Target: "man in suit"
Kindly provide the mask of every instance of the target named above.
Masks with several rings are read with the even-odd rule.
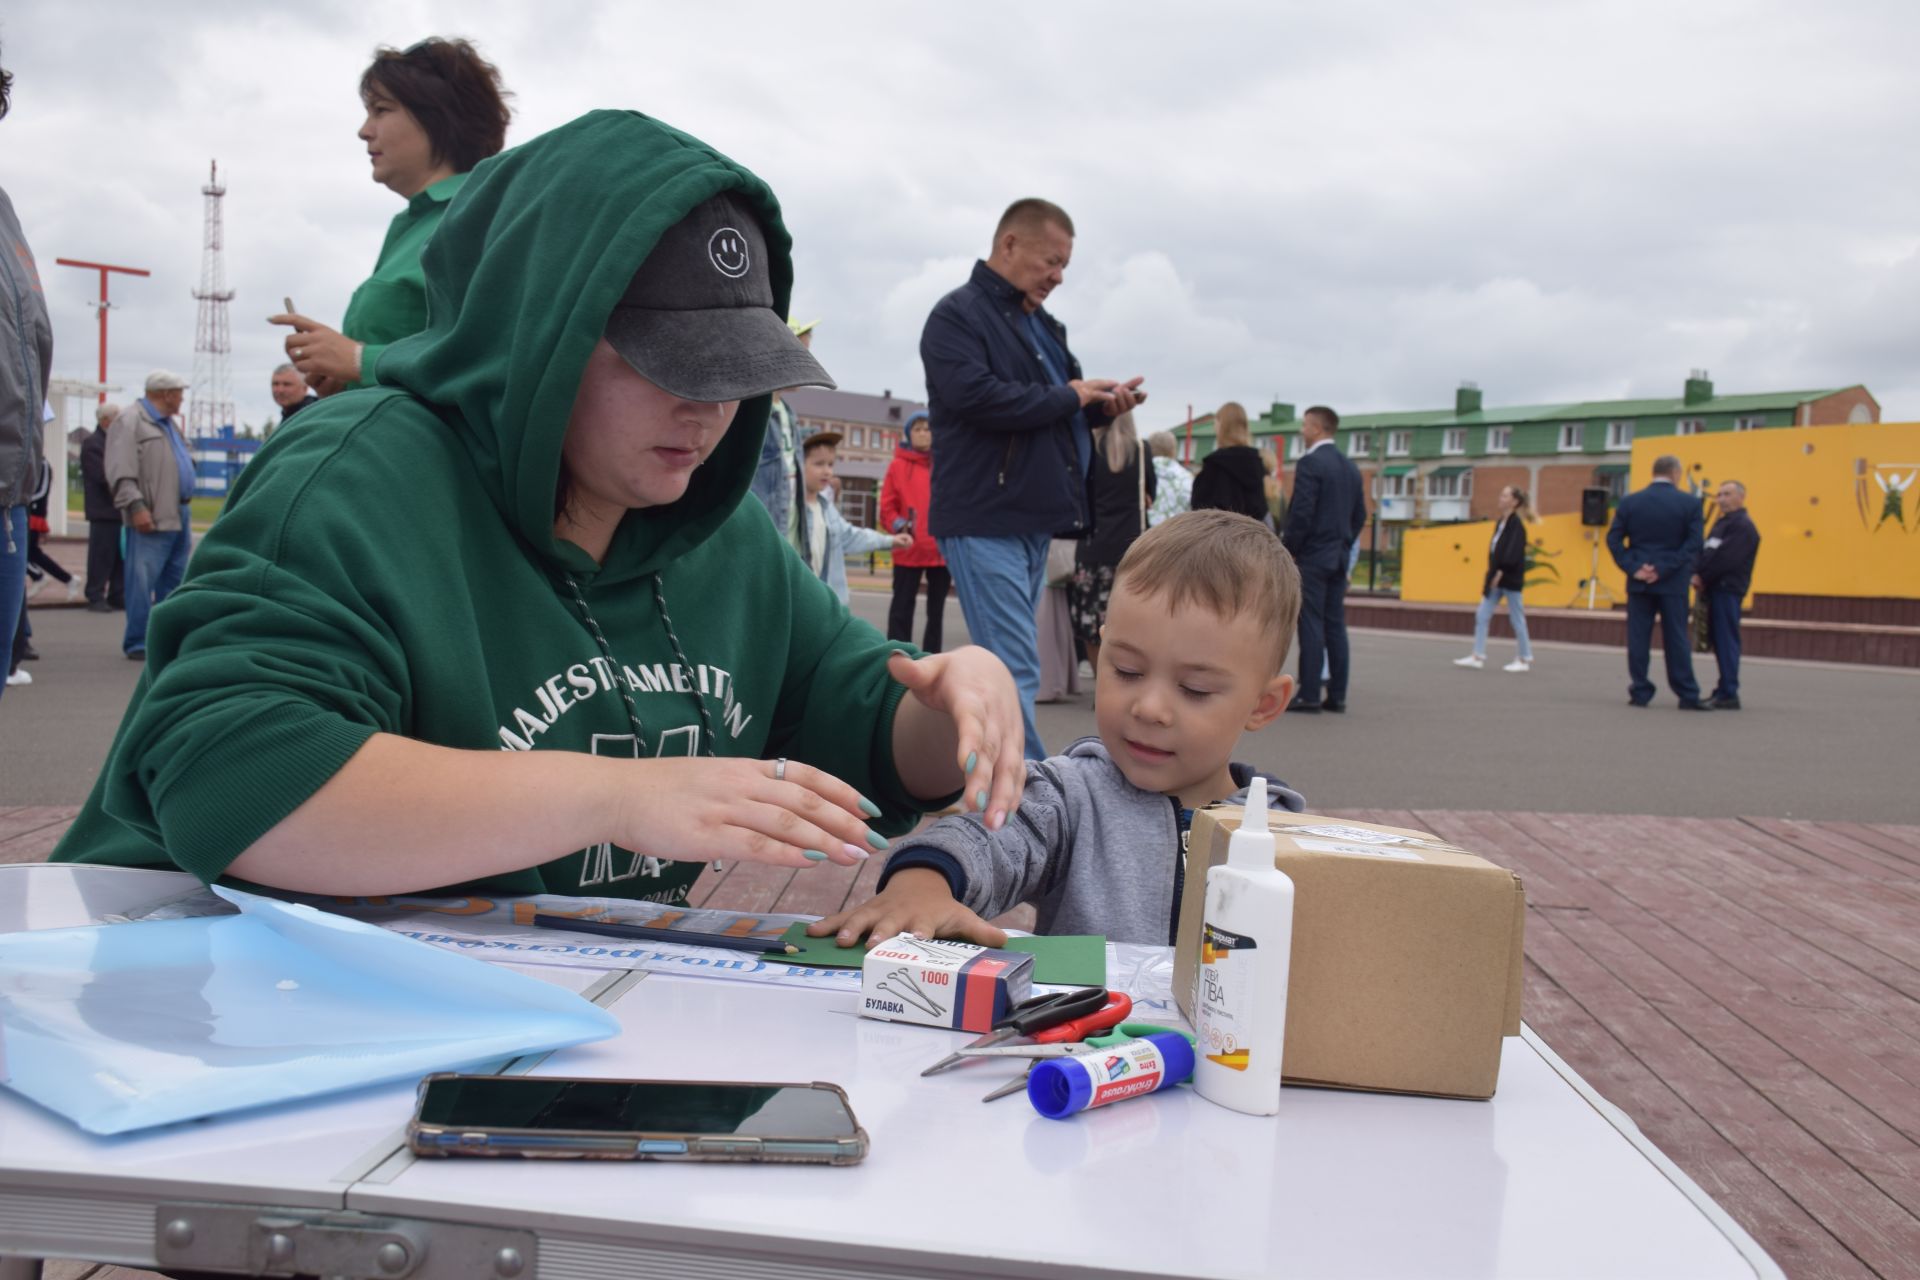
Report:
[[[1316,405],[1304,413],[1301,434],[1306,448],[1295,468],[1294,484],[1281,539],[1296,562],[1301,576],[1302,600],[1299,618],[1298,693],[1287,708],[1289,712],[1344,712],[1349,675],[1349,647],[1344,618],[1344,598],[1348,584],[1349,554],[1367,520],[1364,486],[1358,468],[1338,450],[1333,438],[1340,419],[1333,409]],[[1322,697],[1322,654],[1328,663],[1325,690]]]
[[[1701,502],[1678,486],[1682,471],[1679,458],[1669,455],[1656,459],[1651,484],[1621,500],[1606,538],[1612,558],[1628,578],[1627,640],[1631,706],[1646,707],[1657,690],[1648,677],[1652,628],[1656,615],[1660,618],[1667,678],[1682,710],[1707,711],[1713,708],[1702,700],[1692,668],[1688,621],[1688,590],[1704,538]]]
[[[1695,589],[1703,593],[1707,602],[1710,636],[1720,674],[1710,702],[1715,710],[1739,710],[1740,608],[1749,589],[1760,537],[1745,509],[1746,491],[1742,482],[1730,480],[1721,483],[1714,497],[1721,513],[1712,528],[1692,580]]]

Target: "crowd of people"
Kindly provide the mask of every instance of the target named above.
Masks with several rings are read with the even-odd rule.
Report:
[[[291,329],[270,385],[282,418],[196,552],[188,503],[196,477],[177,419],[186,380],[156,370],[132,405],[102,414],[86,446],[89,609],[126,608],[125,654],[147,663],[107,762],[56,858],[189,870],[309,893],[380,894],[486,882],[505,892],[588,892],[680,903],[708,859],[856,866],[932,810],[955,811],[891,860],[874,901],[815,927],[848,935],[913,926],[995,940],[985,917],[1020,900],[1040,903],[1042,924],[1146,942],[1170,937],[1179,891],[1171,857],[1195,808],[1243,795],[1253,776],[1232,751],[1283,713],[1343,712],[1351,670],[1343,601],[1367,507],[1359,470],[1338,448],[1336,411],[1310,407],[1284,518],[1274,520],[1279,479],[1235,402],[1217,413],[1218,447],[1190,472],[1167,431],[1141,438],[1144,376],[1088,377],[1047,302],[1071,263],[1075,225],[1060,205],[1029,197],[1007,207],[971,275],[933,306],[920,340],[929,409],[910,420],[882,485],[879,530],[847,522],[832,491],[838,435],[800,436],[782,392],[834,384],[810,350],[815,325],[791,319],[792,242],[767,184],[711,146],[637,113],[598,110],[506,152],[507,96],[499,72],[463,40],[380,50],[359,83],[372,178],[407,201],[337,329],[291,308],[270,319]],[[11,634],[23,603],[38,419],[51,363],[52,331],[16,218],[0,192],[14,357],[0,364],[0,505],[7,513],[0,627]],[[1056,641],[1092,671],[1098,736],[1049,754],[1033,713]],[[895,575],[885,636],[848,613],[847,555],[888,550]],[[1510,570],[1526,495],[1504,494],[1487,583],[1520,618]],[[1636,503],[1616,555],[1674,574]],[[974,643],[948,650],[940,622],[951,585]],[[1085,840],[1125,854],[1120,878],[1073,855]],[[1692,563],[1710,592],[1743,586],[1728,563]],[[1269,803],[1299,810],[1300,794],[1269,779]]]

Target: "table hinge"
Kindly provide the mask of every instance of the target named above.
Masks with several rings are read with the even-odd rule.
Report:
[[[160,1267],[230,1271],[248,1275],[303,1275],[362,1280],[529,1280],[536,1273],[537,1243],[533,1233],[510,1229],[377,1216],[342,1210],[280,1209],[203,1203],[174,1203],[158,1205],[155,1220],[155,1257]]]

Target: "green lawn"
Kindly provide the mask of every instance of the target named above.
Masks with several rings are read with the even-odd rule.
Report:
[[[223,510],[226,499],[222,497],[196,497],[191,500],[192,519],[196,526],[209,525]]]

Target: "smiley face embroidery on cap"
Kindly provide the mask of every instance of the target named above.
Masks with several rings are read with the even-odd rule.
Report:
[[[750,265],[746,238],[737,230],[731,227],[722,227],[710,237],[708,249],[710,259],[715,267],[728,278],[737,279],[747,274]]]

